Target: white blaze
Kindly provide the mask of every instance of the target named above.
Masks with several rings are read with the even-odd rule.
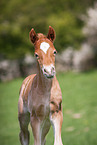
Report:
[[[48,49],[49,49],[50,45],[46,42],[42,42],[40,45],[40,49],[46,54]]]

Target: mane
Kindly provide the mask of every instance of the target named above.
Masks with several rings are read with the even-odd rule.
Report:
[[[41,33],[38,33],[38,39],[45,39],[47,37]]]

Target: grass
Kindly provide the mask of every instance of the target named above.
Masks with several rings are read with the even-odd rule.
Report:
[[[62,136],[63,144],[66,145],[96,145],[97,143],[97,71],[91,71],[93,72],[77,74],[69,73],[62,73],[57,75],[57,77],[59,81],[62,92],[63,98],[63,113],[64,119],[62,129]],[[0,145],[12,145],[10,144],[19,145],[19,141],[18,137],[19,131],[19,126],[17,117],[17,113],[18,95],[19,89],[23,80],[24,79],[18,79],[10,82],[2,83],[0,83]],[[53,144],[54,139],[53,138],[53,131],[51,127],[49,134],[47,136],[47,143],[45,144],[49,145]],[[30,126],[29,126],[31,138],[30,141],[30,145],[33,144],[33,139]]]

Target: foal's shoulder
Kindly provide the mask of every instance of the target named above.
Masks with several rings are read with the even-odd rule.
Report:
[[[53,84],[52,82],[53,87],[55,87],[60,88],[59,83],[56,77],[56,75],[53,80]]]
[[[19,95],[20,93],[20,97],[21,95],[24,99],[25,98],[28,96],[28,93],[31,88],[31,86],[33,82],[33,80],[36,75],[37,74],[33,74],[31,75],[30,75],[24,79],[24,80],[20,88]]]
[[[36,75],[37,74],[34,74],[30,75],[24,79],[23,83],[22,82],[22,86],[24,84],[27,85],[32,82],[34,78]]]

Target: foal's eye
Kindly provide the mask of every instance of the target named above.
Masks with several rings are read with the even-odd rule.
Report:
[[[57,53],[56,49],[54,52],[54,55],[58,54]]]
[[[36,53],[35,52],[35,57],[38,58],[39,58],[38,54]]]

